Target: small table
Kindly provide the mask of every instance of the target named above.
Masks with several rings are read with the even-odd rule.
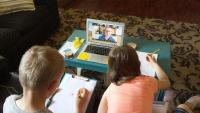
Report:
[[[132,37],[124,37],[123,45],[124,44],[126,44],[130,42],[133,42],[137,44],[137,48],[136,49],[137,51],[148,52],[152,52],[159,48],[160,50],[158,54],[159,54],[158,59],[157,58],[158,63],[164,70],[168,75],[171,75],[171,51],[170,44],[165,42],[160,42],[143,39],[139,39]],[[105,64],[101,64],[87,61],[79,60],[75,58],[65,58],[65,62],[67,62],[65,66],[73,66],[71,67],[86,69],[99,72],[106,73],[107,71],[108,66]],[[78,37],[86,39],[86,32],[82,30],[75,30],[70,37],[69,37],[67,41],[73,41],[75,37]],[[79,50],[78,49],[77,54],[80,52],[83,46],[81,46]]]
[[[160,50],[158,54],[158,58],[157,61],[158,63],[168,75],[168,76],[171,75],[171,49],[170,44],[165,42],[161,42],[153,41],[142,38],[138,39],[139,38],[129,37],[124,37],[123,44],[126,44],[130,42],[133,42],[137,44],[137,48],[136,49],[137,51],[148,52],[152,52],[159,48]],[[99,72],[106,73],[107,73],[108,66],[106,64],[102,64],[93,62],[85,61],[76,59],[76,56],[73,58],[65,58],[65,62],[68,62],[64,65],[67,66],[69,66],[77,68],[77,75],[80,75],[81,69],[85,69]],[[83,30],[75,30],[72,34],[68,39],[67,41],[73,41],[75,37],[78,37],[86,39],[86,32]],[[77,54],[76,55],[80,54],[78,53],[82,50],[84,43],[77,52]],[[107,81],[106,76],[104,78],[104,82]],[[158,97],[160,98],[164,97],[163,96],[164,93],[161,93],[161,96],[163,97]]]

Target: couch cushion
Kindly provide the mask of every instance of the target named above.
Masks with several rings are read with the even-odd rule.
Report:
[[[35,8],[33,0],[0,0],[0,15],[5,14],[11,13],[13,12],[24,11],[28,11],[32,10],[31,11],[35,10]]]
[[[10,75],[8,71],[8,63],[6,58],[2,56],[1,55],[0,53],[0,84],[4,84],[7,83],[8,79],[9,81]]]
[[[14,29],[10,28],[0,28],[0,54],[5,54],[7,50],[11,47],[13,47],[13,46],[17,40],[18,40],[20,35],[19,36],[19,32]]]

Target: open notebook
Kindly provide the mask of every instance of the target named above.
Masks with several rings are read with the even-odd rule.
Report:
[[[137,51],[138,56],[141,63],[141,67],[140,67],[142,75],[145,75],[154,77],[155,75],[155,71],[152,67],[151,65],[146,59],[147,54],[150,54],[146,52],[141,52]],[[158,54],[153,54],[157,60],[158,57]]]

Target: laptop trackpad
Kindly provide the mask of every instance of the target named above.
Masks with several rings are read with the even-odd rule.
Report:
[[[108,64],[108,56],[106,56],[94,54],[89,53],[89,56],[88,61],[100,63],[104,64]]]

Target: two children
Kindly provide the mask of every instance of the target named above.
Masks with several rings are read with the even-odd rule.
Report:
[[[147,59],[155,70],[157,74],[158,80],[154,78],[147,76],[141,75],[140,66],[140,62],[138,58],[137,54],[135,50],[129,46],[125,45],[125,46],[113,48],[109,54],[109,59],[108,63],[109,67],[109,73],[110,81],[112,82],[105,92],[102,98],[99,106],[98,113],[152,113],[152,105],[155,92],[159,89],[162,89],[170,87],[170,83],[168,78],[166,74],[162,69],[157,63],[153,55],[147,55]],[[23,88],[23,95],[12,95],[7,98],[4,104],[3,113],[26,113],[30,112],[39,113],[50,113],[52,112],[45,107],[45,102],[47,98],[53,94],[56,90],[59,84],[61,77],[64,72],[64,62],[63,57],[59,54],[57,50],[46,46],[32,46],[23,56],[19,68],[19,76],[20,82]],[[76,107],[76,113],[82,113],[86,98],[88,93],[86,89],[80,89],[77,94]],[[183,106],[191,106],[187,108],[190,108],[193,104],[193,108],[200,100],[200,97],[198,96],[194,99],[190,99],[183,105],[178,108],[173,113],[190,113],[186,111],[182,112],[179,110],[181,109],[185,110]]]
[[[51,48],[47,46],[34,46],[28,50],[23,56],[20,63],[19,70],[19,77],[20,83],[23,89],[23,94],[21,95],[12,95],[8,97],[7,98],[4,104],[3,111],[5,113],[53,113],[45,107],[45,103],[46,99],[52,95],[56,90],[57,89],[64,71],[64,60],[62,55],[55,49]],[[82,113],[83,106],[84,104],[85,98],[87,98],[87,90],[83,88],[78,91],[76,103],[76,113]]]

